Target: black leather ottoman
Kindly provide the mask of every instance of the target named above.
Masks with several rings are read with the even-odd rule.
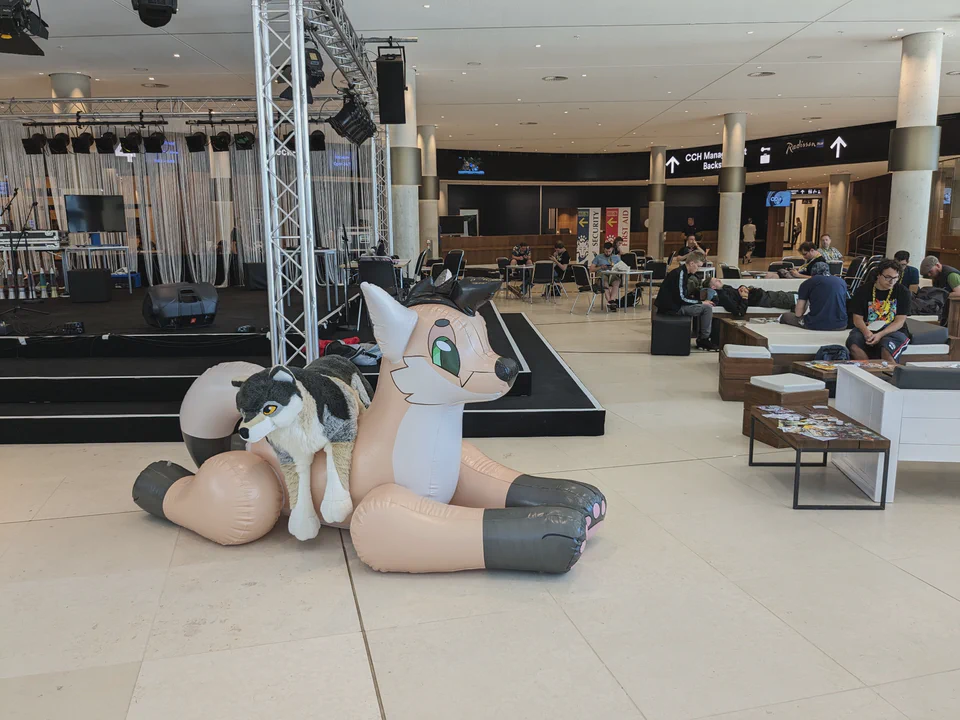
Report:
[[[68,282],[71,301],[75,303],[83,303],[106,302],[112,300],[113,284],[110,271],[102,268],[80,269],[70,270],[68,274]]]
[[[655,312],[651,315],[652,328],[651,355],[682,356],[689,356],[691,351],[691,317]]]

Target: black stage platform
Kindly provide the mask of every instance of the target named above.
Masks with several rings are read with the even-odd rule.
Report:
[[[180,440],[178,417],[180,401],[192,382],[208,368],[221,362],[246,361],[265,366],[270,364],[266,293],[235,289],[221,289],[217,322],[211,327],[166,333],[146,325],[140,314],[144,291],[115,293],[112,303],[75,305],[68,299],[49,300],[33,307],[52,313],[49,317],[22,317],[11,325],[17,334],[0,338],[0,443],[156,442]],[[605,412],[523,314],[500,314],[493,303],[482,308],[492,347],[521,364],[521,372],[509,396],[493,402],[468,406],[464,417],[465,437],[603,435]],[[321,306],[317,315],[328,322],[320,337],[331,339],[358,336],[365,342],[373,339],[367,321],[357,333],[358,290],[352,288],[349,314],[331,315]],[[84,336],[56,336],[50,331],[72,320],[85,323]],[[257,333],[236,333],[239,325],[256,325]],[[363,370],[375,386],[379,367]],[[14,303],[0,301],[0,311]]]

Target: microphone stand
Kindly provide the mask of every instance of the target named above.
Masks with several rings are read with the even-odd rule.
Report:
[[[19,246],[24,243],[29,229],[29,216],[21,229],[19,236],[12,245],[12,270],[15,283],[20,270],[19,257]],[[15,315],[21,311],[42,315],[49,315],[50,313],[22,306],[26,304],[36,304],[44,301],[41,299],[22,299],[15,306],[3,312],[0,312],[0,317],[10,314]],[[27,278],[23,276],[24,290],[27,288]],[[32,210],[36,210],[38,203],[35,201],[32,206]],[[17,291],[19,295],[19,287]]]
[[[6,206],[0,213],[0,220],[1,222],[4,215],[9,213],[9,227],[12,228],[13,226],[12,215],[11,207],[19,193],[19,188],[15,188],[14,192]]]

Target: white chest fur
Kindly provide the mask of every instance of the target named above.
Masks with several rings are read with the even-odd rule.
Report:
[[[278,427],[271,433],[270,438],[277,446],[285,450],[296,460],[304,456],[311,457],[326,445],[327,440],[320,422],[316,402],[306,389],[300,386],[303,404],[300,413],[294,422],[284,427]]]
[[[392,456],[395,481],[419,495],[443,503],[448,503],[456,490],[459,474],[462,450],[462,418],[464,406],[460,404],[451,406],[411,405],[405,414],[397,432]]]

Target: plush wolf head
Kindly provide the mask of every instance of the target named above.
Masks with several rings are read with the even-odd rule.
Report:
[[[251,443],[261,440],[275,429],[289,426],[295,422],[303,407],[303,399],[294,375],[287,369],[281,366],[255,373],[244,381],[234,380],[232,384],[239,389],[236,399],[237,408],[242,417],[238,432],[243,439]]]
[[[407,308],[380,288],[366,283],[361,286],[385,362],[382,367],[389,371],[392,382],[411,404],[440,406],[493,400],[505,394],[511,387],[520,369],[514,359],[502,357],[490,347],[485,321],[475,311],[493,295],[500,283],[455,281],[445,272],[436,284],[429,278],[412,289]]]

